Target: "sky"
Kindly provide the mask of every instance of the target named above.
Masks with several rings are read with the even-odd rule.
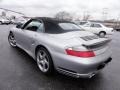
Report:
[[[92,19],[101,19],[105,18],[110,19],[116,19],[120,17],[120,0],[0,0],[0,7],[13,10],[24,13],[27,16],[45,16],[52,17],[57,13],[61,11],[66,11],[70,13],[75,17],[83,17],[84,14],[90,14]],[[106,13],[108,14],[103,14],[103,10]]]

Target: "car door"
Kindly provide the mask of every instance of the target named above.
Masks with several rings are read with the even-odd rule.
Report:
[[[81,26],[84,30],[89,31],[90,31],[90,28],[91,24],[89,23],[84,24],[86,25]]]
[[[102,26],[100,24],[92,23],[90,27],[90,31],[93,33],[97,34],[102,30]]]
[[[24,40],[24,47],[31,55],[32,51],[31,53],[32,49],[32,46],[34,46],[36,41],[35,39],[37,38],[35,38],[37,34],[35,34],[39,32],[42,25],[42,22],[38,20],[32,20],[29,24],[24,27],[23,30],[25,34],[26,35],[22,37],[26,38]]]
[[[19,44],[25,51],[31,55],[32,54],[31,51],[31,46],[35,44],[35,39],[34,38],[36,34],[36,33],[40,27],[42,23],[41,21],[37,20],[31,20],[27,22],[23,27],[21,31],[23,31],[19,33],[19,38],[17,40]]]

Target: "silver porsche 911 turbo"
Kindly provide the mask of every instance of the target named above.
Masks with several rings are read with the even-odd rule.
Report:
[[[33,18],[24,24],[25,25],[19,24],[10,30],[9,34],[8,39],[9,42],[12,47],[18,47],[22,49],[30,55],[35,60],[36,60],[38,66],[40,70],[43,74],[48,75],[52,74],[54,70],[56,70],[61,73],[74,77],[79,78],[81,77],[86,78],[90,78],[100,71],[112,60],[111,55],[111,51],[109,47],[109,42],[112,40],[105,38],[100,38],[92,33],[83,30],[78,26],[72,22],[61,20],[57,20],[52,18],[42,17],[35,17],[37,18]]]

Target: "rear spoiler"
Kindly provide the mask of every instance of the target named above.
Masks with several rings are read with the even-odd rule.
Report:
[[[102,46],[110,42],[111,42],[112,39],[108,39],[95,43],[89,44],[87,43],[81,45],[88,48],[93,47],[95,46],[95,47],[99,45],[100,46]]]

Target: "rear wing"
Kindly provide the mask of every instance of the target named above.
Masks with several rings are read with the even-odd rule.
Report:
[[[93,49],[105,46],[106,45],[110,42],[111,42],[111,39],[105,39],[101,40],[99,42],[91,43],[85,43],[81,45],[89,49]]]

